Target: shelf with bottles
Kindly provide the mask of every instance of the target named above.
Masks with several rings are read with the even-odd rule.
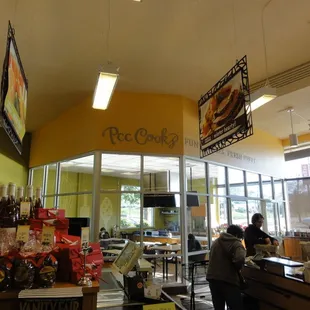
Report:
[[[29,185],[26,188],[26,195],[24,195],[24,188],[18,186],[16,190],[16,184],[12,183],[7,184],[9,185],[0,185],[0,227],[4,228],[7,227],[15,227],[18,225],[24,225],[28,224],[28,220],[35,217],[35,209],[43,208],[41,196],[41,188],[37,188],[35,197],[33,194],[33,186]]]

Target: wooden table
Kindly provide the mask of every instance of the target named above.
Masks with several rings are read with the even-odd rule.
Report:
[[[165,254],[173,252],[177,252],[181,251],[181,245],[177,244],[179,245],[156,246],[151,247],[151,249],[158,251],[162,251]],[[163,279],[168,279],[168,257],[163,257]],[[174,260],[175,268],[175,279],[177,282],[178,276],[178,258],[176,257],[171,258]]]
[[[110,248],[119,249],[123,249],[126,245],[126,243],[121,243],[117,244],[109,244],[108,247]]]
[[[7,310],[26,309],[44,309],[48,310],[53,309],[61,309],[84,310],[97,310],[97,294],[99,291],[99,282],[94,281],[92,287],[82,287],[82,297],[73,297],[53,298],[55,297],[47,298],[43,298],[38,296],[34,299],[19,299],[19,293],[22,292],[18,290],[14,290],[0,293],[0,309]],[[70,283],[56,283],[54,288],[74,288],[78,286]],[[68,304],[64,304],[64,300],[66,300]]]

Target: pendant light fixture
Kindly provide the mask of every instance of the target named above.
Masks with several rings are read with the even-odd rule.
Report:
[[[94,95],[92,107],[95,109],[106,110],[110,102],[116,86],[119,78],[119,68],[113,66],[111,62],[108,60],[108,63],[99,73],[97,84]],[[108,6],[108,22],[107,45],[107,55],[109,60],[109,48],[110,30],[110,22],[111,14],[110,5],[110,0],[107,0]]]
[[[263,8],[261,18],[262,31],[263,39],[264,50],[265,60],[266,82],[265,86],[259,89],[251,95],[251,110],[253,111],[264,105],[277,97],[277,93],[275,88],[270,87],[268,69],[267,49],[266,46],[265,30],[264,21],[264,12],[267,7],[271,2],[273,0],[269,0],[265,5]]]
[[[292,114],[294,111],[294,109],[292,108],[288,108],[287,111],[288,112],[290,113],[290,118],[291,124],[292,134],[289,135],[290,146],[293,147],[297,147],[298,145],[298,136],[294,133],[293,122],[293,118]]]
[[[253,111],[257,109],[265,104],[269,102],[277,97],[276,90],[277,89],[270,87],[266,86],[259,89],[251,95],[251,110]]]

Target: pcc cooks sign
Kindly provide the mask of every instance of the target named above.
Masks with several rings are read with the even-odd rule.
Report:
[[[169,132],[167,128],[163,128],[157,133],[151,132],[144,128],[139,128],[133,132],[126,132],[122,131],[117,127],[108,127],[103,131],[102,136],[109,139],[110,143],[114,145],[120,143],[135,143],[139,145],[146,145],[151,143],[169,147],[170,149],[174,148],[174,147],[179,140],[179,136],[175,133]]]

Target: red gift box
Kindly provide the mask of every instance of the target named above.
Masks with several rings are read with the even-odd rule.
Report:
[[[92,249],[93,251],[86,256],[86,260],[87,264],[94,264],[97,266],[103,265],[104,264],[103,255],[100,248],[100,244],[98,243],[89,243],[89,245]]]
[[[35,209],[35,217],[38,219],[65,219],[65,209],[53,209],[37,208],[39,209]]]
[[[43,224],[42,220],[36,219],[29,219],[30,228],[31,230],[42,229],[43,225]]]
[[[44,221],[43,219],[43,224],[47,226],[55,226],[55,230],[68,230],[69,226],[69,220],[67,219],[45,219]]]

